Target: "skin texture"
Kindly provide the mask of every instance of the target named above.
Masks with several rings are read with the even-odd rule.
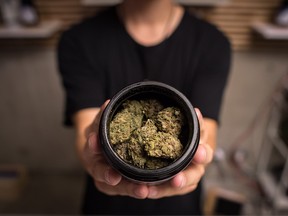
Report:
[[[141,184],[137,184],[126,180],[109,166],[105,160],[100,148],[98,135],[97,133],[102,112],[108,101],[100,108],[84,109],[78,112],[74,116],[74,121],[77,133],[76,145],[79,156],[85,170],[94,178],[95,186],[102,192],[108,195],[125,195],[140,199],[150,198],[155,199],[189,193],[195,189],[205,172],[205,167],[212,161],[213,153],[213,149],[215,145],[216,131],[217,125],[215,121],[210,119],[204,119],[198,109],[196,109],[200,124],[201,135],[200,144],[191,164],[183,171],[178,174],[171,180],[156,186]]]

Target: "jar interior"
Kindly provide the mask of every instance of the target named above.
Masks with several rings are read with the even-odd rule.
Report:
[[[151,86],[145,86],[132,89],[119,96],[113,105],[108,117],[107,122],[107,128],[109,128],[109,124],[117,113],[122,109],[122,105],[125,101],[130,100],[142,100],[153,99],[157,100],[165,107],[173,106],[179,108],[184,115],[184,123],[182,129],[181,127],[181,132],[178,138],[183,146],[183,151],[179,158],[175,159],[172,163],[178,160],[186,151],[191,142],[193,135],[194,127],[192,114],[190,109],[185,102],[179,95],[172,91],[168,89]],[[108,137],[110,137],[110,133],[109,130],[107,131]]]

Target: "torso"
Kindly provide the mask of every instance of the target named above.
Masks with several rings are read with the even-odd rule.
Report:
[[[223,87],[225,83],[229,61],[229,46],[225,37],[211,25],[196,18],[185,11],[172,32],[168,37],[155,43],[142,43],[140,38],[132,36],[122,24],[117,15],[116,9],[113,8],[86,21],[66,32],[60,51],[61,59],[60,63],[65,70],[62,74],[67,84],[67,91],[71,92],[76,91],[78,97],[70,98],[68,114],[80,108],[100,106],[106,99],[110,98],[122,88],[132,83],[148,79],[162,82],[171,85],[187,96],[194,106],[200,108],[204,116],[210,116],[217,119]],[[196,191],[186,195],[157,200],[137,200],[129,197],[113,196],[108,196],[96,190],[93,180],[90,179],[87,190],[85,205],[86,213],[111,214],[164,214],[199,214],[200,188]],[[68,94],[72,97],[75,94]],[[82,88],[78,88],[81,83]]]

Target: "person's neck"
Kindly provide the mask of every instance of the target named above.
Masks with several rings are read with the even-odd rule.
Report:
[[[126,21],[143,24],[144,23],[151,25],[157,25],[155,24],[166,22],[169,17],[173,3],[169,0],[124,0],[121,6],[120,7],[120,15]]]
[[[143,45],[148,46],[154,45],[159,43],[169,36],[174,30],[177,26],[181,18],[183,13],[183,9],[175,4],[170,0],[124,0],[122,4],[118,8],[118,14],[124,25],[127,31],[134,40]]]

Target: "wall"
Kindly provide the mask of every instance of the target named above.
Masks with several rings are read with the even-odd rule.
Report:
[[[288,50],[288,41],[268,41],[263,39],[252,30],[251,25],[254,22],[268,22],[272,21],[281,1],[282,0],[227,0],[227,4],[216,6],[218,7],[190,7],[189,9],[196,12],[200,16],[216,25],[228,35],[232,43],[234,50],[248,50],[252,48],[260,50],[266,49],[276,49]],[[42,20],[58,19],[62,21],[63,25],[62,30],[79,21],[94,14],[103,9],[103,7],[87,6],[82,5],[80,0],[34,0]],[[44,40],[35,39],[33,40],[0,40],[0,46],[11,47],[16,45],[35,46],[53,46],[56,42],[58,40],[59,34],[57,34],[50,39]]]
[[[78,169],[79,165],[74,151],[73,130],[62,127],[63,99],[63,93],[57,70],[54,49],[37,49],[13,50],[0,51],[0,117],[1,121],[0,132],[0,164],[11,163],[22,163],[33,169],[46,169],[71,170]],[[260,112],[261,106],[269,97],[280,77],[288,71],[287,53],[271,52],[234,52],[233,65],[223,104],[220,129],[218,138],[220,147],[229,150],[236,139],[249,125],[256,114]],[[242,143],[244,148],[251,147],[257,150],[260,144],[258,138],[254,143],[249,139]]]
[[[74,150],[73,130],[62,127],[63,99],[63,93],[56,66],[54,47],[59,34],[47,40],[0,40],[0,119],[1,123],[0,130],[0,164],[11,163],[22,163],[33,169],[50,169],[69,170],[80,169]],[[231,0],[228,5],[214,8],[189,8],[217,25],[230,37],[235,51],[232,70],[223,104],[221,123],[219,134],[219,146],[229,149],[246,128],[261,108],[261,104],[266,101],[278,80],[283,74],[288,72],[287,51],[287,41],[266,41],[260,38],[251,31],[250,25],[253,20],[267,20],[271,19],[280,0]],[[63,30],[67,27],[85,17],[89,16],[102,8],[81,6],[79,0],[35,0],[42,19],[61,19],[64,24]],[[244,148],[251,146],[256,151],[260,146],[261,131],[254,140],[249,139],[242,143]],[[247,50],[240,53],[239,50]]]
[[[278,87],[282,85],[283,81],[283,77],[288,75],[288,64],[287,60],[288,54],[287,52],[272,52],[250,51],[248,52],[235,52],[234,55],[233,63],[230,77],[223,103],[220,129],[219,133],[218,144],[229,152],[235,147],[247,151],[250,157],[251,162],[255,162],[262,144],[266,121],[272,103],[272,99]]]
[[[63,93],[56,67],[54,50],[50,49],[29,49],[23,50],[0,50],[0,104],[0,117],[1,121],[0,132],[0,165],[3,163],[22,163],[34,169],[75,169],[77,162],[74,152],[74,148],[73,131],[62,127],[63,97]]]

